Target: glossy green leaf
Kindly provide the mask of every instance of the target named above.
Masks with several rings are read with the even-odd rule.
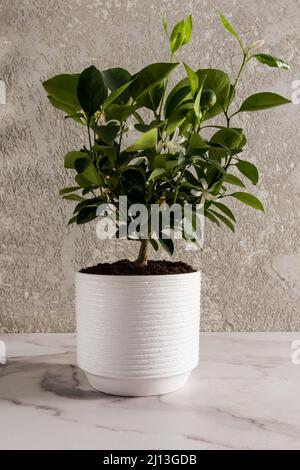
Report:
[[[144,133],[133,145],[129,146],[126,150],[128,152],[134,152],[147,149],[153,148],[156,144],[158,135],[157,128],[154,128]]]
[[[167,122],[166,132],[168,136],[172,134],[176,129],[177,128],[182,124],[185,119],[186,112],[184,110],[180,110],[180,109],[176,111],[169,116]]]
[[[68,107],[68,109],[74,112],[80,110],[81,106],[78,100],[77,93],[77,89],[79,74],[61,74],[53,77],[43,82],[43,86],[49,96],[53,99],[53,103],[59,103]]]
[[[152,87],[137,100],[139,107],[144,107],[151,110],[155,112],[158,108],[160,104],[163,95],[164,85],[164,84],[165,83],[161,82],[156,85]]]
[[[223,182],[225,182],[232,185],[238,186],[242,188],[245,188],[245,185],[237,176],[230,174],[227,173],[223,178]]]
[[[88,165],[83,171],[76,175],[75,180],[79,186],[83,188],[87,188],[93,185],[99,186],[100,182],[98,174],[96,169],[93,164]]]
[[[220,14],[220,16],[221,22],[227,31],[229,32],[236,38],[240,45],[243,50],[244,48],[241,39],[231,24],[223,14]]]
[[[264,212],[264,208],[263,205],[259,199],[251,194],[244,192],[237,192],[230,195],[231,196],[242,202],[247,205],[257,210]]]
[[[128,81],[130,82],[126,83],[110,93],[110,94],[105,100],[103,104],[103,109],[104,111],[107,107],[113,103],[117,102],[127,102],[130,97],[128,92],[126,95],[126,90],[127,92],[130,85],[131,85],[132,81]]]
[[[261,63],[269,66],[270,67],[280,68],[285,69],[290,69],[290,65],[288,63],[281,59],[275,57],[268,54],[260,53],[262,54],[256,54],[252,56],[254,58]]]
[[[172,31],[170,38],[170,48],[172,55],[174,55],[176,51],[184,45],[188,43],[190,39],[192,31],[192,15],[189,15],[186,19],[181,21],[175,25]]]
[[[164,111],[167,119],[174,111],[178,109],[181,103],[188,99],[192,100],[191,88],[190,87],[189,81],[187,78],[180,81],[170,92],[166,100]]]
[[[58,101],[54,98],[49,95],[48,94],[48,98],[50,102],[53,107],[62,111],[68,115],[67,117],[69,117],[81,124],[85,124],[84,123],[81,118],[80,113],[78,113],[79,108],[80,110],[80,105],[75,106],[71,107],[71,105],[67,105],[63,103]]]
[[[97,209],[97,207],[93,206],[91,207],[86,207],[79,211],[77,215],[77,224],[83,224],[89,222],[97,217],[96,213]]]
[[[67,187],[60,190],[59,193],[61,195],[63,195],[82,189],[78,186],[75,186],[71,187]]]
[[[91,184],[92,183],[81,174],[77,174],[75,177],[75,180],[78,185],[82,188],[90,188]]]
[[[77,158],[74,162],[74,166],[76,171],[79,173],[83,173],[91,164],[91,163],[90,159],[85,156],[86,157],[81,158]]]
[[[216,216],[209,211],[210,210],[205,210],[204,214],[208,219],[219,227],[220,227],[220,223]]]
[[[100,183],[100,181],[99,176],[95,167],[93,164],[91,164],[79,174],[81,175],[93,185],[99,185]]]
[[[209,150],[209,154],[211,158],[224,158],[228,154],[228,150],[234,151],[235,150],[244,147],[247,141],[242,129],[238,128],[222,128],[213,135],[210,142],[214,144],[218,144],[224,147],[224,149],[220,148]]]
[[[140,106],[136,105],[121,105],[113,103],[105,109],[106,118],[109,120],[118,120],[119,122],[123,122],[127,120],[131,115],[133,115],[138,108]]]
[[[216,104],[206,111],[203,121],[210,119],[223,112],[223,108],[228,99],[230,91],[230,85],[231,87],[229,76],[224,72],[220,70],[216,69],[199,69],[197,73],[199,81],[203,82],[203,89],[211,90],[216,94],[217,98]]]
[[[166,173],[166,169],[164,168],[155,168],[157,169],[153,170],[148,179],[149,182],[153,180],[154,180],[160,176],[161,176]]]
[[[87,153],[79,151],[71,151],[67,153],[64,158],[64,167],[68,169],[75,169],[75,161],[80,158],[82,159],[84,158],[88,160],[89,162],[89,157],[87,154]]]
[[[212,214],[220,220],[233,232],[235,232],[235,228],[233,224],[228,218],[221,214],[211,209],[210,208],[210,213]]]
[[[159,154],[157,155],[156,155],[153,161],[153,167],[154,169],[158,168],[162,169],[163,168],[168,171],[172,169],[177,167],[178,163],[177,157],[174,156],[170,154]]]
[[[259,179],[259,175],[258,171],[256,167],[253,163],[243,160],[239,160],[235,165],[244,176],[245,176],[255,185],[257,184]]]
[[[164,31],[167,37],[169,38],[168,27],[167,13],[165,11],[162,16],[162,22]]]
[[[174,243],[172,239],[163,239],[161,238],[158,240],[161,245],[170,256],[172,256],[174,252]]]
[[[90,199],[85,199],[85,200],[78,203],[75,208],[73,212],[74,214],[77,213],[83,209],[87,207],[98,207],[103,201],[103,199],[99,197],[94,197]]]
[[[245,137],[242,129],[238,128],[224,128],[219,130],[213,135],[213,136],[210,141],[212,143],[223,145],[229,149],[233,150],[240,147],[245,145],[246,141],[245,142]]]
[[[107,96],[107,88],[104,83],[103,77],[100,71],[94,66],[90,66],[81,73],[78,80],[77,92],[77,96],[81,106],[87,115],[91,117],[100,107],[103,103]]]
[[[188,65],[184,63],[184,66],[188,77],[191,90],[192,94],[194,95],[197,93],[198,89],[199,82],[197,73]]]
[[[209,143],[202,138],[199,134],[195,133],[193,133],[190,137],[189,142],[189,146],[191,150],[196,149],[209,149]]]
[[[159,247],[159,245],[156,239],[150,239],[149,241],[152,247],[155,251],[158,251]]]
[[[289,103],[291,103],[291,101],[275,93],[263,92],[252,95],[245,100],[242,105],[238,112],[250,112],[263,110],[275,107]]]
[[[94,126],[93,129],[98,137],[104,142],[109,145],[111,145],[114,141],[118,135],[120,129],[119,125],[113,122],[114,123],[108,123],[107,125],[103,126]]]
[[[69,194],[64,196],[63,195],[63,199],[75,201],[83,201],[86,199],[76,194]]]
[[[211,203],[215,206],[224,213],[224,214],[235,222],[236,222],[235,216],[234,215],[230,209],[225,205],[222,203],[215,201],[214,201]]]
[[[122,86],[127,83],[131,80],[131,75],[127,70],[123,68],[118,67],[116,68],[112,68],[102,71],[102,74],[104,82],[107,88],[108,88],[112,91],[114,91],[118,89]]]
[[[136,101],[140,99],[153,87],[163,80],[177,67],[178,63],[155,63],[145,67],[139,72],[132,77],[134,80],[129,89],[132,98]]]
[[[76,223],[77,223],[77,215],[76,215],[71,218],[70,219],[68,222],[68,226],[69,225]]]

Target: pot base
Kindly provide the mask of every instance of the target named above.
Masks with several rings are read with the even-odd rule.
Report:
[[[142,378],[120,379],[104,377],[99,376],[85,372],[86,376],[91,387],[98,391],[113,395],[124,396],[129,396],[133,397],[159,395],[169,393],[177,390],[183,387],[187,381],[190,374],[190,372],[170,377],[156,378]]]

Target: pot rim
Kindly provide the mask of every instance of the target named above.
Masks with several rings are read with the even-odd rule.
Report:
[[[131,280],[129,279],[136,280],[153,280],[161,278],[164,279],[172,279],[176,278],[177,279],[182,277],[183,278],[188,276],[192,277],[198,275],[201,277],[201,272],[202,271],[198,270],[193,272],[187,273],[166,274],[148,275],[129,275],[121,274],[123,275],[109,274],[97,274],[85,273],[78,271],[74,272],[76,277],[83,277],[93,279],[98,279],[102,278],[104,279],[111,278],[123,280]]]

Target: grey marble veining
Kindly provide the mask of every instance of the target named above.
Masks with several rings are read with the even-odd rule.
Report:
[[[75,336],[71,334],[32,334],[2,335],[0,339],[6,342],[8,359],[6,365],[0,365],[0,449],[206,449],[300,449],[300,367],[291,362],[292,341],[300,339],[300,333],[207,333],[201,335],[200,362],[186,387],[180,391],[166,395],[147,398],[125,398],[107,395],[91,390],[82,371],[77,368],[75,354]]]

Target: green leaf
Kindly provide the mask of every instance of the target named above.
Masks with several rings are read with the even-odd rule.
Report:
[[[212,201],[212,204],[215,206],[224,213],[224,214],[235,222],[236,222],[235,216],[234,215],[230,209],[225,205],[222,203],[216,201]]]
[[[149,182],[153,180],[166,173],[166,169],[164,168],[155,168],[157,169],[153,170],[148,179]]]
[[[254,196],[248,193],[242,192],[237,192],[230,195],[231,196],[242,202],[247,205],[257,210],[264,212],[264,208],[260,200]]]
[[[75,214],[82,210],[83,208],[90,207],[95,207],[97,208],[103,201],[103,199],[99,197],[95,197],[91,199],[85,199],[85,200],[78,203],[75,208],[73,212]]]
[[[167,37],[169,38],[168,27],[167,13],[165,11],[162,16],[162,22],[164,31]]]
[[[77,172],[78,173],[83,173],[91,164],[91,160],[86,156],[83,158],[77,158],[74,162],[75,169]]]
[[[81,108],[77,106],[71,107],[71,105],[67,105],[63,103],[58,101],[54,98],[49,95],[48,94],[48,98],[50,102],[53,107],[62,111],[68,115],[67,117],[69,117],[81,124],[85,124],[84,123],[81,119],[80,113],[76,112]]]
[[[178,110],[176,111],[168,117],[166,131],[167,135],[171,135],[184,121],[186,112],[182,110]]]
[[[97,217],[96,213],[97,209],[97,207],[93,206],[91,207],[86,207],[79,211],[77,215],[77,224],[83,224],[88,222],[96,218]]]
[[[228,32],[229,32],[236,38],[240,45],[243,50],[244,50],[243,44],[240,37],[239,36],[231,24],[222,13],[220,16],[221,22]]]
[[[205,214],[204,212],[205,217],[206,217],[219,227],[220,227],[220,223],[218,219],[208,210],[205,210]]]
[[[184,63],[184,66],[189,80],[191,91],[193,96],[197,93],[199,82],[197,73],[189,66],[188,65]]]
[[[82,175],[84,174],[78,174],[75,176],[75,180],[78,185],[82,188],[90,188],[91,186],[91,182]],[[98,187],[98,182],[97,185]]]
[[[154,128],[144,133],[133,145],[129,146],[126,150],[128,152],[134,152],[147,149],[153,148],[156,144],[158,135],[157,128]]]
[[[64,158],[64,167],[68,169],[75,169],[75,161],[80,158],[82,159],[83,158],[87,159],[89,162],[89,157],[85,152],[79,151],[71,151],[67,153]]]
[[[174,244],[172,239],[161,239],[161,238],[158,240],[161,245],[166,251],[170,256],[172,256],[174,252]]]
[[[83,176],[90,184],[88,185],[99,185],[100,183],[98,172],[93,164],[91,164],[78,175],[76,176]]]
[[[247,161],[243,160],[239,160],[235,165],[244,176],[246,176],[255,186],[258,182],[259,178],[259,174],[257,169],[255,165]]]
[[[190,39],[192,31],[192,15],[190,15],[184,20],[182,20],[174,26],[170,38],[170,46],[171,54],[174,55],[176,51],[184,45],[188,43]]]
[[[61,195],[68,194],[68,193],[76,191],[82,189],[78,186],[74,187],[67,187],[60,190],[59,193]]]
[[[137,103],[139,107],[144,107],[151,110],[155,112],[157,109],[160,103],[163,93],[164,88],[164,84],[165,83],[161,82],[156,85],[152,87],[137,100]]]
[[[103,109],[105,110],[108,106],[117,101],[124,102],[128,101],[130,97],[128,93],[127,96],[125,92],[128,90],[128,89],[132,82],[133,81],[128,81],[130,82],[126,83],[119,88],[111,92],[110,94],[105,100],[103,104]]]
[[[188,79],[183,79],[171,90],[166,100],[165,109],[164,107],[166,119],[186,100],[192,99],[190,84]]]
[[[235,232],[235,228],[232,222],[224,216],[221,214],[211,209],[210,208],[210,213],[211,213],[216,217],[222,221],[232,232]]]
[[[77,223],[77,215],[76,215],[71,218],[70,219],[68,222],[68,225],[70,225],[74,223]]]
[[[213,143],[222,145],[231,150],[238,149],[236,148],[241,148],[241,145],[245,146],[245,137],[242,129],[238,128],[223,128],[216,132],[211,139],[210,142]]]
[[[291,101],[277,94],[268,92],[263,92],[252,95],[245,100],[242,105],[238,112],[250,112],[263,110],[275,107],[289,103],[291,103]]]
[[[230,80],[228,75],[224,72],[220,70],[216,69],[199,69],[197,73],[199,81],[203,82],[203,90],[213,90],[217,97],[217,103],[208,110],[207,110],[203,118],[204,121],[210,119],[223,112],[223,108],[228,99],[230,92]]]
[[[75,201],[83,201],[86,199],[76,194],[69,194],[64,196],[63,195],[63,199]]]
[[[118,103],[126,103],[130,98],[130,94],[128,90],[129,87],[132,82],[132,78],[130,73],[126,70],[122,68],[112,68],[106,70],[102,72],[103,79],[105,84],[112,92],[105,101],[103,105],[104,110],[108,105],[117,100]]]
[[[112,144],[116,138],[120,129],[119,125],[115,123],[108,123],[107,125],[103,126],[94,126],[93,129],[97,135],[104,142],[108,145]]]
[[[80,110],[81,108],[77,95],[77,89],[79,74],[61,74],[53,77],[43,82],[43,86],[49,96],[54,101],[51,101],[53,105],[59,103],[62,105],[66,105],[69,110],[73,112]]]
[[[247,141],[242,129],[238,128],[223,128],[216,132],[212,137],[210,142],[214,144],[222,145],[224,149],[221,148],[220,149],[216,148],[209,151],[210,158],[216,158],[220,157],[221,158],[225,157],[228,152],[225,149],[227,149],[233,151],[244,147]]]
[[[156,119],[152,121],[151,120],[150,124],[138,123],[134,125],[135,129],[139,131],[139,132],[143,132],[143,133],[156,127],[158,128],[163,126],[162,125],[165,123]]]
[[[159,168],[164,168],[168,171],[174,168],[178,165],[178,161],[177,158],[170,154],[159,154],[157,155],[156,155],[153,161],[153,167],[154,169]]]
[[[225,182],[233,185],[238,186],[242,188],[245,188],[245,184],[236,176],[228,173],[224,175],[223,180]]]
[[[189,146],[191,150],[196,149],[208,149],[209,147],[208,143],[198,134],[197,133],[193,133],[190,138],[189,141]]]
[[[118,89],[122,86],[127,83],[131,80],[131,75],[126,69],[118,67],[119,68],[112,68],[102,71],[102,74],[105,85],[112,91],[114,91]]]
[[[100,183],[99,176],[96,169],[94,165],[89,161],[89,165],[83,164],[83,162],[80,163],[78,167],[79,173],[76,175],[75,180],[80,187],[83,188],[87,188],[93,185],[99,186]],[[75,169],[76,160],[74,162],[74,167]]]
[[[100,107],[103,103],[107,96],[107,88],[104,83],[103,77],[100,71],[94,66],[90,66],[81,73],[78,80],[77,92],[77,96],[81,106],[87,115],[91,117]]]
[[[155,251],[158,251],[159,247],[158,243],[156,239],[149,239],[149,241],[151,245]]]
[[[162,81],[177,67],[178,63],[155,63],[145,67],[139,72],[132,77],[134,80],[129,89],[132,98],[136,101],[140,100],[150,89]]]
[[[286,62],[281,59],[275,57],[268,54],[260,53],[262,54],[256,54],[252,56],[254,58],[261,63],[264,64],[269,65],[267,66],[271,67],[286,69],[290,69],[290,65]]]
[[[135,113],[136,109],[138,109],[139,105],[121,105],[115,104],[113,103],[107,107],[105,111],[106,117],[109,120],[118,120],[119,122],[123,122],[127,120],[131,115]]]

